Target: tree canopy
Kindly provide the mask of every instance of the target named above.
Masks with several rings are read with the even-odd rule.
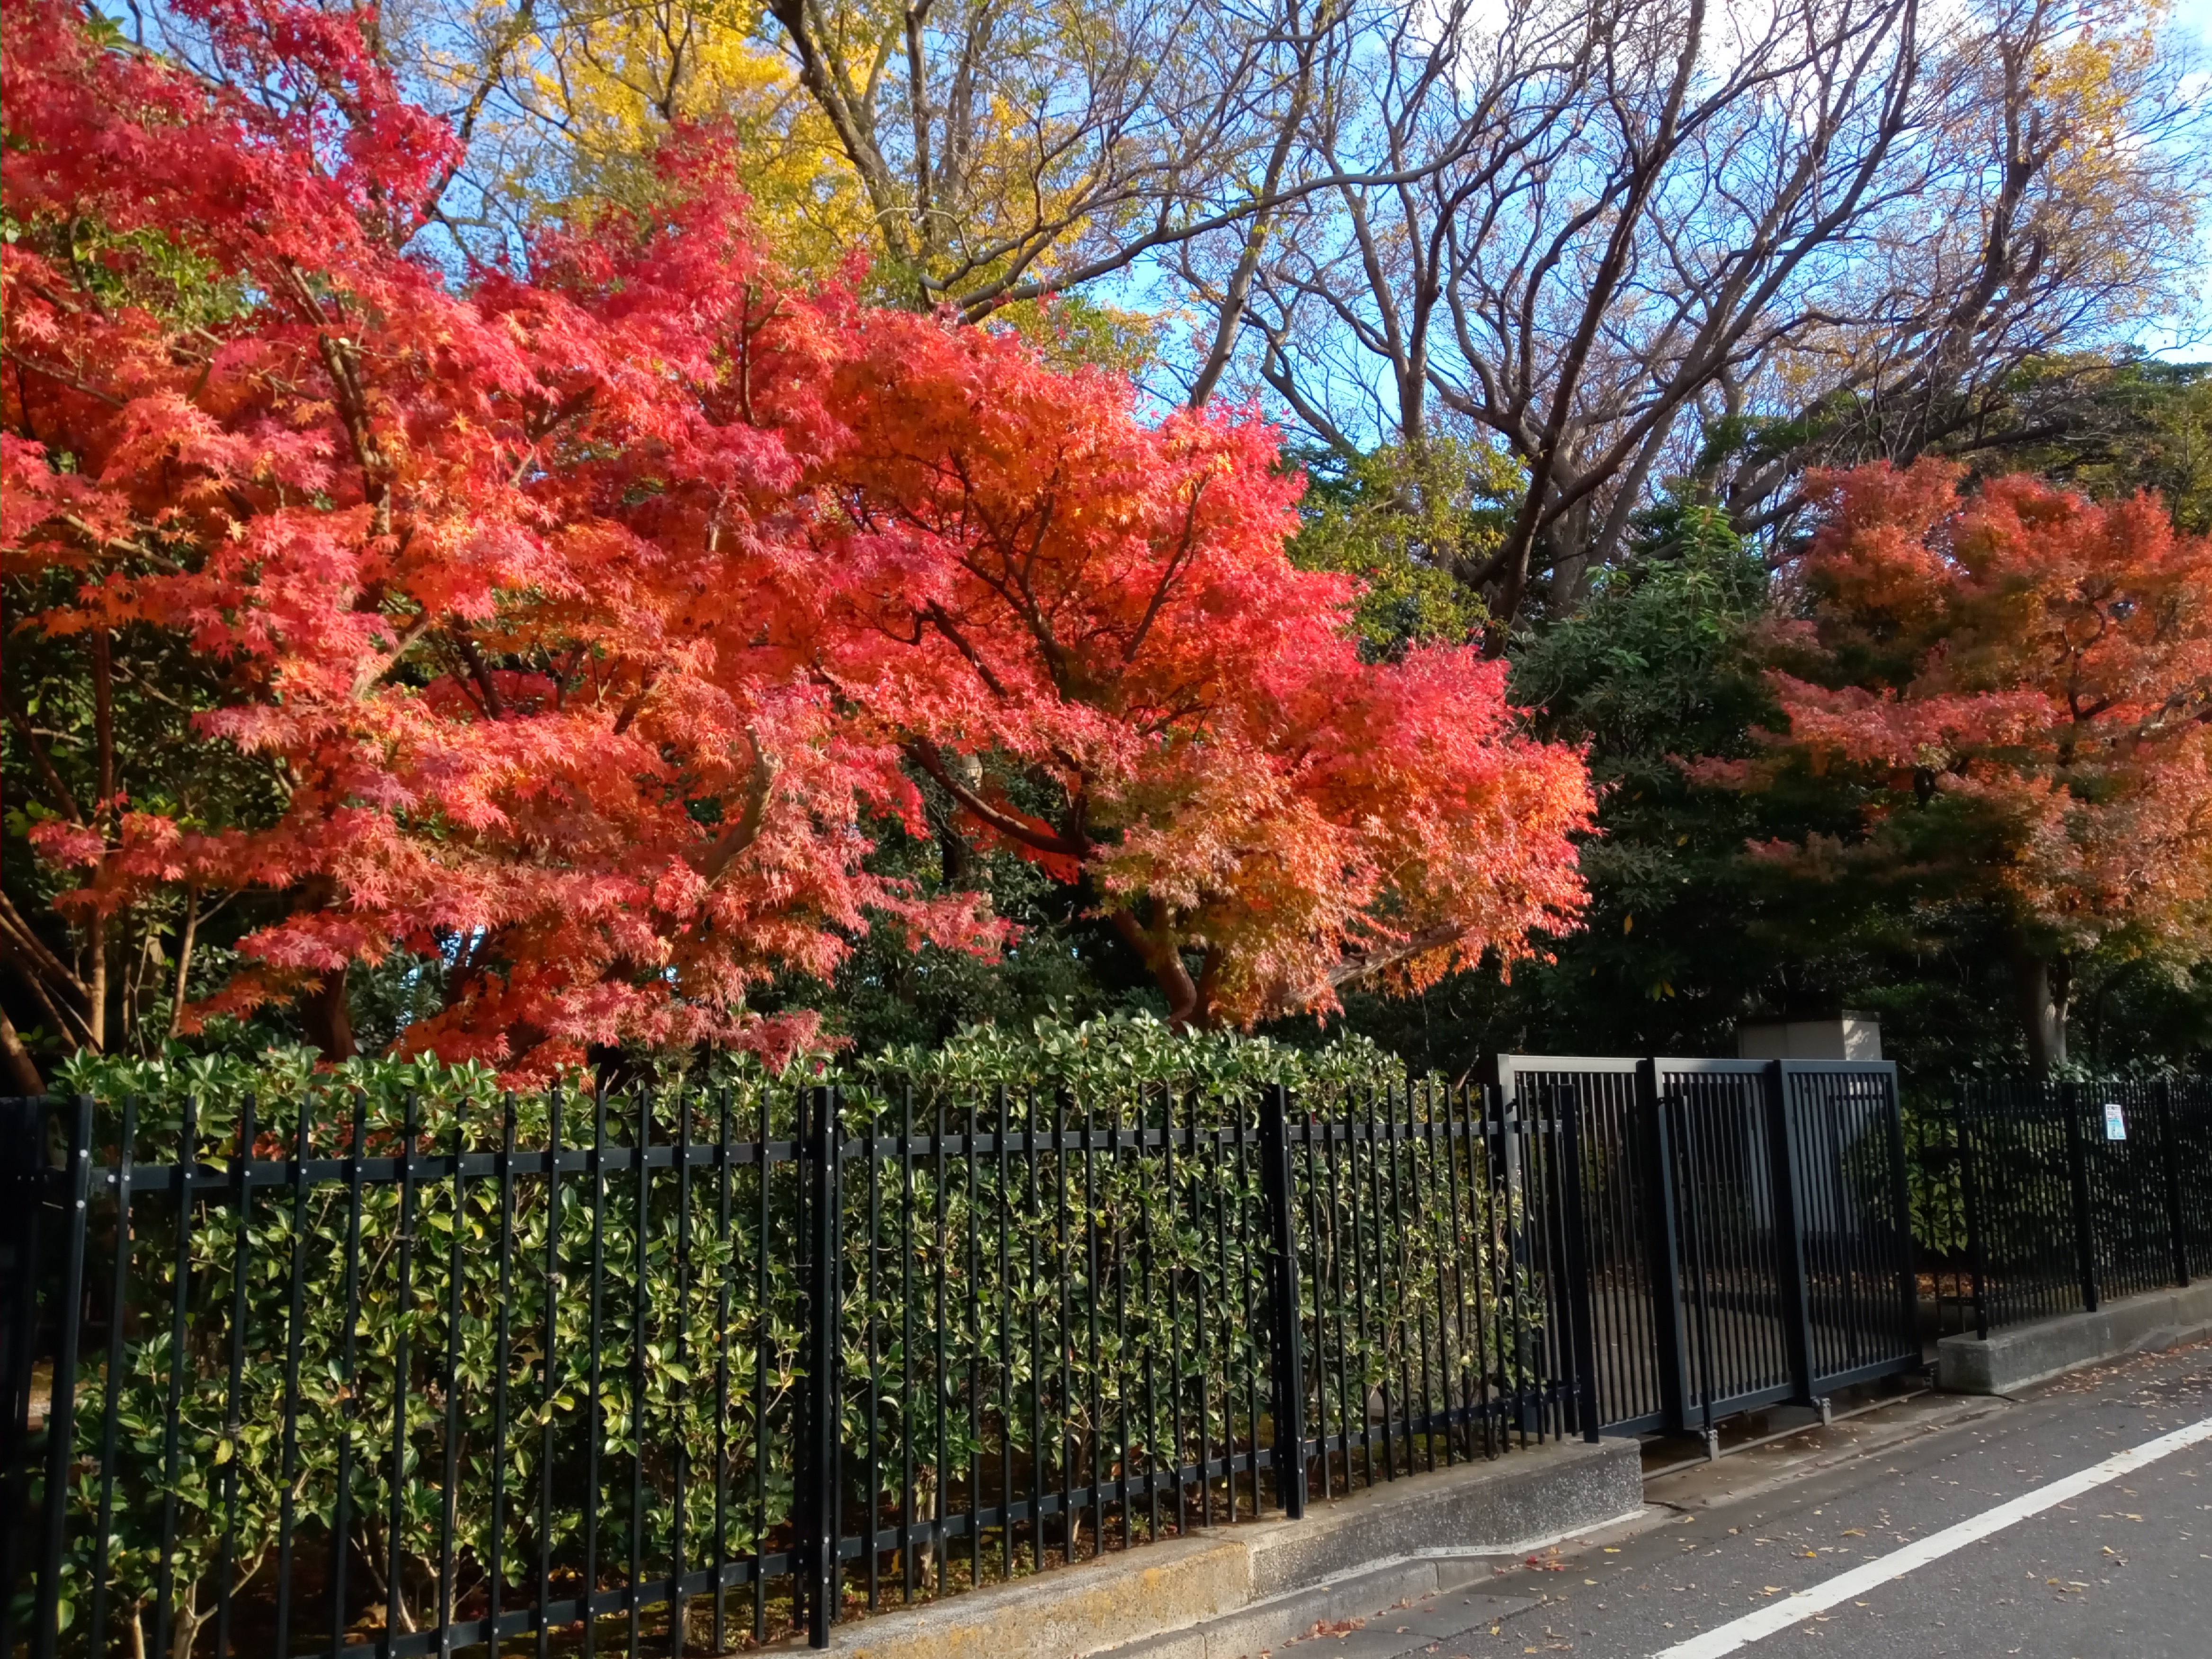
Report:
[[[1820,477],[1822,526],[1790,569],[1795,617],[1781,624],[1771,680],[1786,725],[1765,759],[1730,768],[1753,783],[1784,763],[1826,777],[1858,802],[1861,823],[1850,837],[1770,844],[1766,855],[1838,875],[1869,876],[1988,909],[2012,961],[2031,1057],[2044,1066],[2063,1060],[2072,957],[2094,951],[2196,961],[2212,952],[2212,540],[2178,532],[2159,501],[2145,495],[2101,504],[2021,476],[1998,477],[1962,499],[1954,466],[1925,461]]]
[[[10,7],[8,110],[4,486],[12,721],[39,803],[20,823],[67,937],[9,901],[7,959],[58,1036],[98,1049],[147,1015],[163,939],[177,958],[171,1028],[290,1001],[326,1054],[352,1051],[349,973],[404,957],[438,983],[398,1041],[536,1075],[617,1044],[787,1048],[813,1029],[805,1010],[763,1019],[747,994],[781,971],[829,976],[872,927],[965,952],[995,952],[1009,933],[975,893],[882,872],[871,859],[887,825],[929,835],[926,780],[974,834],[1079,887],[1192,1024],[1327,1005],[1354,979],[1414,984],[1570,923],[1583,897],[1571,842],[1592,805],[1580,756],[1517,731],[1500,666],[1447,645],[1370,663],[1350,632],[1353,586],[1285,557],[1298,484],[1249,410],[1139,419],[1126,381],[1048,367],[1022,341],[792,281],[751,231],[725,136],[702,128],[663,147],[656,204],[533,225],[527,270],[479,264],[456,276],[410,251],[461,149],[459,133],[408,100],[353,17],[268,0],[191,0],[228,77],[215,82],[95,31],[58,0]],[[204,903],[240,917],[218,982],[191,998],[186,964]],[[90,727],[58,755],[54,717],[74,702]]]

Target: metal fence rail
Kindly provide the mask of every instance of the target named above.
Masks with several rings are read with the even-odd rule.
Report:
[[[1965,1208],[1975,1323],[1984,1337],[1990,1329],[2100,1306],[2103,1299],[2184,1284],[2212,1268],[2212,1080],[2180,1078],[2094,1081],[1983,1080],[1962,1088],[1954,1120]]]
[[[1471,1090],[1414,1087],[1308,1098],[984,1091],[463,1099],[325,1095],[107,1110],[88,1101],[5,1102],[17,1284],[9,1336],[8,1571],[0,1652],[135,1651],[447,1653],[470,1648],[710,1647],[802,1629],[819,1645],[842,1613],[938,1595],[1195,1528],[1302,1510],[1308,1486],[1326,1495],[1597,1425],[1577,1404],[1589,1348],[1571,1296],[1581,1252],[1575,1123]]]

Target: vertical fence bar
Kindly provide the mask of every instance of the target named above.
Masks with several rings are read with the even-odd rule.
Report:
[[[801,1513],[799,1574],[811,1648],[827,1647],[838,1581],[837,1468],[839,1443],[838,1396],[835,1374],[839,1345],[836,1300],[839,1143],[836,1092],[828,1087],[813,1087],[802,1092],[799,1146],[807,1161],[804,1186],[806,1378],[805,1425],[795,1482]]]
[[[48,1407],[45,1520],[32,1648],[35,1659],[52,1659],[58,1637],[59,1581],[67,1508],[68,1471],[73,1460],[77,1363],[82,1324],[93,1108],[91,1097],[80,1095],[69,1118],[68,1162],[64,1174],[62,1220],[64,1231],[58,1330]],[[0,1585],[0,1594],[12,1594],[12,1585]]]
[[[2096,1312],[2100,1306],[2098,1275],[2093,1215],[2087,1164],[2087,1147],[2078,1088],[2073,1082],[2060,1084],[2068,1154],[2075,1239],[2082,1304],[2086,1311]]]
[[[1274,1414],[1273,1457],[1277,1495],[1286,1519],[1302,1519],[1305,1512],[1307,1489],[1303,1411],[1304,1398],[1302,1328],[1291,1158],[1287,1132],[1288,1092],[1279,1083],[1264,1089],[1261,1106],[1262,1174],[1269,1238],[1270,1342]]]
[[[461,1474],[459,1414],[463,1293],[465,1282],[466,1189],[462,1170],[466,1152],[465,1099],[455,1103],[453,1128],[453,1168],[450,1189],[452,1229],[449,1241],[446,1345],[439,1370],[439,1382],[445,1396],[438,1531],[439,1561],[435,1589],[438,1646],[441,1656],[450,1656],[455,1646],[453,1624],[460,1590],[458,1582],[458,1530],[461,1523],[457,1492]],[[503,1449],[494,1443],[493,1458],[495,1462]]]
[[[178,1522],[178,1466],[184,1380],[188,1286],[190,1283],[193,1171],[197,1159],[198,1097],[188,1094],[185,1103],[173,1187],[177,1206],[168,1381],[163,1429],[163,1489],[161,1554],[157,1567],[154,1649],[158,1654],[169,1652]]]
[[[330,1539],[331,1650],[335,1656],[345,1646],[347,1570],[351,1553],[349,1544],[354,1424],[361,1414],[355,1389],[360,1309],[360,1267],[364,1147],[367,1106],[365,1092],[354,1093],[349,1151],[346,1163],[347,1228],[343,1261],[345,1312],[338,1381],[344,1395],[338,1409],[337,1466],[333,1486],[333,1517]]]
[[[629,1532],[623,1593],[629,1659],[639,1659],[643,1609],[641,1588],[644,1561],[644,1514],[647,1395],[650,1380],[647,1346],[651,1331],[650,1280],[651,1145],[653,1097],[651,1089],[640,1088],[632,1097],[637,1124],[631,1139],[635,1175],[631,1294],[629,1427],[630,1431]]]
[[[683,1659],[688,1636],[689,1600],[683,1589],[687,1561],[688,1485],[690,1472],[685,1428],[690,1385],[690,1319],[691,1255],[691,1129],[694,1110],[693,1098],[679,1087],[671,1095],[676,1116],[677,1225],[672,1262],[676,1295],[673,1338],[677,1381],[670,1399],[672,1476],[672,1525],[668,1598],[669,1650],[672,1659]]]
[[[412,1281],[419,1102],[412,1089],[405,1094],[404,1133],[398,1153],[399,1206],[393,1324],[394,1341],[392,1465],[386,1518],[386,1613],[380,1651],[388,1656],[402,1626],[400,1614],[404,1591],[405,1501],[410,1428],[407,1414],[413,1292]]]
[[[1805,1404],[1814,1404],[1814,1369],[1804,1233],[1801,1218],[1797,1137],[1784,1084],[1783,1060],[1768,1060],[1759,1079],[1766,1115],[1773,1195],[1773,1223],[1779,1247],[1778,1261],[1783,1330],[1796,1398]]]
[[[1920,1350],[1917,1304],[1917,1247],[1911,1224],[1911,1200],[1900,1093],[1896,1069],[1893,1065],[1884,1075],[1885,1102],[1882,1113],[1892,1162],[1891,1199],[1899,1234],[1898,1255],[1900,1332],[1905,1347],[1916,1355]]]
[[[1962,1199],[1968,1236],[1968,1249],[1972,1303],[1978,1340],[1986,1340],[1990,1331],[1985,1218],[1979,1190],[1978,1169],[1973,1142],[1973,1115],[1970,1100],[1961,1097],[1954,1115],[1955,1143],[1959,1155]]]
[[[293,1161],[290,1170],[292,1249],[289,1272],[289,1291],[279,1477],[283,1486],[276,1584],[275,1650],[281,1659],[289,1659],[293,1547],[299,1460],[298,1423],[301,1404],[300,1376],[304,1322],[309,1185],[306,1166],[313,1152],[312,1127],[314,1116],[314,1095],[303,1090],[299,1098]],[[121,1297],[118,1293],[115,1304],[119,1315]]]
[[[715,1468],[713,1601],[710,1647],[718,1655],[728,1648],[727,1569],[730,1561],[727,1533],[730,1498],[731,1350],[733,1345],[730,1309],[732,1289],[742,1258],[733,1244],[731,1165],[732,1127],[730,1090],[726,1085],[717,1095],[715,1162],[717,1182],[717,1244],[725,1253],[715,1298]],[[765,1547],[763,1540],[754,1540],[756,1574]]]
[[[763,1084],[759,1094],[757,1210],[754,1237],[754,1420],[753,1505],[755,1516],[752,1626],[756,1643],[765,1643],[766,1623],[769,1437],[768,1380],[774,1331],[770,1314],[768,1242],[770,1236],[771,1196],[769,1153],[772,1135],[774,1090]],[[794,1155],[800,1143],[794,1139]]]
[[[1650,1230],[1650,1291],[1658,1381],[1665,1427],[1678,1431],[1688,1428],[1688,1365],[1680,1298],[1682,1277],[1674,1180],[1674,1159],[1668,1115],[1658,1090],[1656,1061],[1639,1060],[1636,1074],[1636,1099],[1646,1154]]]
[[[6,1324],[0,1331],[5,1354],[0,1354],[0,1653],[13,1653],[16,1638],[15,1599],[22,1528],[18,1523],[27,1497],[29,1402],[37,1327],[38,1255],[47,1162],[43,1131],[50,1106],[46,1097],[0,1099],[0,1191],[7,1194]]]
[[[2154,1086],[2154,1096],[2160,1139],[2166,1214],[2171,1252],[2172,1281],[2177,1287],[2186,1288],[2191,1283],[2184,1206],[2182,1176],[2171,1078],[2160,1078]]]
[[[545,1250],[544,1264],[544,1320],[540,1366],[541,1395],[536,1578],[538,1607],[534,1621],[537,1659],[548,1659],[551,1637],[551,1626],[544,1610],[551,1597],[553,1533],[553,1471],[556,1441],[556,1404],[559,1390],[555,1364],[559,1353],[558,1311],[566,1280],[562,1272],[562,1091],[557,1083],[549,1089],[547,1101],[547,1143],[544,1203],[545,1216]]]
[[[89,1644],[95,1652],[106,1627],[111,1534],[115,1493],[118,1416],[125,1360],[125,1316],[131,1253],[131,1181],[134,1164],[138,1102],[133,1095],[124,1104],[117,1167],[112,1174],[117,1197],[116,1243],[110,1298],[103,1421],[99,1468],[100,1494],[96,1515],[91,1583],[91,1609],[87,1626]],[[291,1476],[291,1414],[295,1411],[299,1302],[295,1267],[291,1337],[293,1361],[288,1377],[286,1480]],[[289,1583],[280,1577],[278,1590],[279,1652],[283,1652]],[[289,1575],[290,1556],[289,1487],[279,1570]],[[27,1278],[18,1292],[27,1297],[32,1288]],[[13,1585],[11,1573],[0,1577],[0,1586]],[[10,1651],[11,1643],[0,1638],[0,1652]],[[0,1514],[13,1516],[12,1507]]]
[[[497,1164],[499,1222],[497,1297],[494,1344],[495,1400],[491,1463],[492,1489],[489,1519],[487,1558],[483,1564],[487,1616],[491,1634],[486,1652],[495,1659],[501,1650],[500,1620],[506,1583],[503,1571],[507,1510],[506,1481],[508,1462],[509,1402],[511,1357],[510,1334],[515,1213],[514,1166],[517,1124],[516,1097],[509,1091],[502,1102],[501,1146]]]
[[[1561,1300],[1571,1322],[1571,1351],[1583,1439],[1595,1444],[1601,1438],[1600,1407],[1595,1336],[1594,1289],[1589,1253],[1584,1197],[1584,1173],[1580,1121],[1580,1091],[1571,1084],[1560,1088],[1556,1097],[1558,1147],[1565,1225],[1565,1263],[1567,1293]]]
[[[592,1094],[592,1137],[588,1154],[590,1237],[588,1311],[587,1384],[583,1426],[586,1436],[586,1469],[581,1494],[583,1566],[579,1591],[582,1607],[582,1653],[588,1659],[597,1652],[597,1610],[594,1600],[599,1577],[599,1534],[602,1504],[601,1461],[605,1425],[602,1385],[602,1339],[605,1313],[605,1219],[610,1186],[605,1172],[607,1097],[603,1084]]]
[[[250,1091],[242,1097],[232,1180],[235,1235],[232,1248],[233,1291],[229,1336],[229,1363],[226,1382],[223,1427],[218,1448],[222,1510],[222,1533],[215,1573],[217,1600],[214,1651],[219,1659],[229,1651],[233,1595],[233,1572],[240,1454],[240,1393],[245,1362],[248,1260],[251,1236],[251,1176],[255,1135],[256,1098]]]

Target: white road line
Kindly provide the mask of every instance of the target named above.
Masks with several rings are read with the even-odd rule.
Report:
[[[1652,1659],[1717,1659],[1869,1591],[1948,1554],[2174,1452],[2212,1438],[2212,1419],[2207,1419],[2039,1488],[1740,1619],[1662,1650]]]

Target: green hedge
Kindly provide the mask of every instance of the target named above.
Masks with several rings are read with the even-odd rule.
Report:
[[[151,1643],[164,1536],[173,1536],[171,1656],[189,1656],[222,1581],[258,1605],[270,1600],[286,1526],[320,1569],[347,1466],[349,1571],[405,1629],[438,1621],[437,1563],[450,1525],[468,1566],[452,1594],[471,1617],[495,1543],[510,1584],[550,1550],[559,1595],[623,1583],[634,1516],[648,1577],[683,1559],[781,1548],[789,1538],[795,1393],[802,1367],[793,1165],[655,1173],[640,1218],[637,1186],[617,1174],[595,1205],[580,1175],[560,1183],[557,1224],[543,1176],[518,1176],[510,1213],[495,1176],[419,1182],[405,1230],[396,1185],[364,1185],[356,1211],[344,1182],[256,1188],[242,1217],[232,1193],[210,1190],[190,1205],[180,1249],[176,1202],[160,1191],[134,1200],[120,1334],[95,1319],[80,1369],[65,1612],[79,1643],[92,1613],[101,1448],[112,1412],[118,1449],[101,1613],[106,1642]],[[1042,1460],[1111,1467],[1158,1455],[1174,1437],[1173,1386],[1216,1442],[1261,1432],[1249,1387],[1194,1401],[1160,1375],[1167,1354],[1194,1352],[1204,1305],[1209,1370],[1248,1382],[1260,1364],[1254,1306],[1258,1172],[1242,1157],[1184,1160],[1076,1156],[915,1176],[912,1194],[884,1192],[876,1163],[848,1174],[843,1220],[845,1439],[856,1469],[875,1450],[875,1490],[848,1492],[855,1510],[887,1522]],[[1146,1019],[970,1032],[940,1051],[810,1058],[778,1076],[717,1063],[650,1093],[653,1141],[789,1137],[799,1088],[838,1083],[848,1136],[1004,1110],[1010,1123],[1250,1121],[1261,1083],[1359,1100],[1404,1082],[1387,1055],[1359,1041],[1310,1052],[1232,1036],[1184,1036]],[[411,1111],[424,1155],[546,1147],[554,1097],[503,1093],[484,1068],[366,1060],[322,1072],[295,1051],[162,1062],[76,1061],[58,1083],[96,1099],[95,1163],[114,1163],[129,1102],[137,1165],[176,1164],[190,1108],[193,1158],[227,1170],[250,1101],[258,1158],[314,1158],[343,1157],[358,1114],[369,1157],[394,1153]],[[1358,1340],[1335,1358],[1334,1389],[1363,1417],[1369,1393],[1429,1365],[1513,1387],[1528,1358],[1455,1336],[1444,1310],[1468,1296],[1494,1324],[1500,1297],[1529,1300],[1494,1234],[1499,1219],[1449,1195],[1482,1189],[1479,1171],[1413,1148],[1389,1170],[1395,1210],[1318,1182],[1303,1194],[1310,1319],[1361,1306]],[[112,1210],[92,1240],[94,1303],[107,1306],[114,1270]],[[590,1139],[594,1103],[575,1091],[562,1096],[563,1146]],[[921,1561],[925,1589],[964,1583],[957,1562]],[[329,1632],[326,1603],[294,1607],[294,1631]],[[608,1126],[619,1144],[639,1109],[626,1099]],[[1051,1547],[1082,1553],[1080,1525]]]

